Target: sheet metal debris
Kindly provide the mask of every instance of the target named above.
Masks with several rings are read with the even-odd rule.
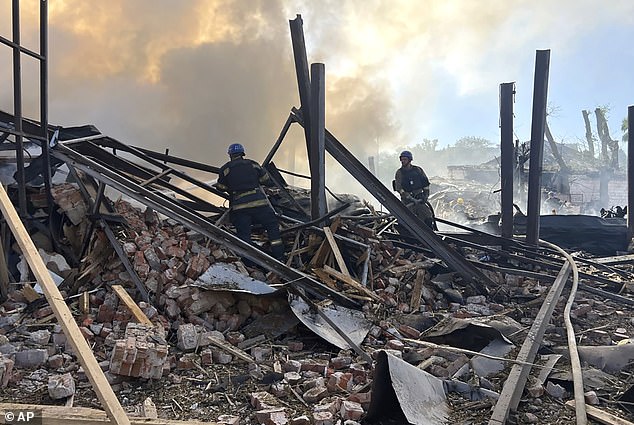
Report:
[[[363,315],[360,311],[350,309],[337,305],[332,304],[325,306],[318,306],[324,314],[334,322],[355,344],[360,345],[367,335],[372,325]],[[342,349],[349,349],[353,348],[315,311],[305,302],[301,299],[293,294],[289,294],[289,304],[293,312],[301,322],[318,335],[330,343]]]
[[[634,361],[634,343],[627,339],[628,342],[610,346],[579,346],[578,351],[581,360],[606,372],[611,373],[619,372]]]
[[[241,292],[257,295],[261,295],[273,293],[276,289],[261,281],[253,278],[238,271],[235,266],[229,263],[214,263],[195,281],[194,285],[210,290]]]
[[[373,384],[371,402],[366,419],[369,423],[376,423],[382,419],[390,419],[396,423],[407,423],[417,425],[437,425],[446,424],[449,412],[443,382],[434,376],[384,351],[380,351],[378,355]]]
[[[450,318],[441,322],[423,336],[420,339],[438,344],[444,344],[459,348],[466,349],[473,351],[479,351],[486,347],[493,341],[498,339],[503,341],[507,344],[512,344],[500,331],[493,327],[475,320]]]
[[[480,356],[476,356],[471,360],[471,365],[476,375],[484,377],[489,377],[504,370],[506,364],[502,361]],[[498,338],[490,342],[484,349],[480,350],[481,353],[501,358],[505,358],[515,346],[515,345],[504,339]]]

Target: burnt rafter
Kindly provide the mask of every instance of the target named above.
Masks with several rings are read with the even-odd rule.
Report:
[[[326,150],[360,183],[383,205],[388,209],[409,232],[426,245],[452,268],[461,275],[466,282],[474,285],[479,292],[488,293],[487,283],[494,287],[494,283],[479,270],[468,262],[456,251],[447,244],[421,221],[386,187],[359,162],[330,132],[326,129],[325,142]],[[303,124],[302,112],[293,107],[297,123]]]

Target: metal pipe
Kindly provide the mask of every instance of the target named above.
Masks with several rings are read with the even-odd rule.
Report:
[[[550,50],[538,50],[536,53],[536,59],[534,81],[531,136],[529,174],[528,200],[527,211],[527,228],[526,232],[527,242],[532,245],[536,245],[539,239],[539,226],[541,202],[541,183],[545,127],[549,70],[550,54]]]
[[[513,120],[513,107],[514,83],[504,83],[500,85],[500,122],[501,136],[500,140],[501,158],[501,235],[506,238],[511,238],[513,234],[513,194],[514,188],[513,184],[514,162]]]

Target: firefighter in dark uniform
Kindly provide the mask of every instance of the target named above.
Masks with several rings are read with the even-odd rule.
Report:
[[[410,210],[428,226],[434,229],[434,224],[432,212],[427,204],[427,200],[429,196],[429,190],[430,182],[426,174],[422,168],[412,164],[413,156],[411,152],[406,150],[400,154],[401,167],[396,171],[394,189],[399,193],[404,204],[406,204]]]
[[[228,153],[231,160],[221,167],[216,187],[221,190],[229,193],[230,209],[230,220],[236,229],[238,237],[244,241],[251,242],[251,230],[252,224],[260,224],[267,232],[273,257],[279,260],[283,260],[284,248],[280,233],[277,217],[261,187],[262,184],[269,186],[273,184],[267,172],[255,161],[244,158],[245,154],[244,146],[235,142],[228,147]]]

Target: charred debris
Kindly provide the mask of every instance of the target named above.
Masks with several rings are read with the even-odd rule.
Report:
[[[0,261],[0,410],[34,409],[50,423],[86,420],[117,423],[327,424],[342,423],[587,423],[589,417],[604,423],[626,423],[631,418],[634,333],[632,285],[634,256],[625,252],[632,235],[626,222],[602,221],[590,231],[582,217],[568,225],[566,215],[540,216],[541,166],[528,169],[526,214],[514,211],[518,164],[525,153],[533,164],[542,164],[544,132],[549,51],[537,51],[533,128],[530,147],[521,148],[512,141],[512,85],[501,84],[501,211],[481,226],[465,226],[437,217],[450,230],[434,231],[423,224],[324,126],[323,65],[314,63],[309,74],[300,16],[290,22],[301,107],[293,108],[263,165],[277,184],[267,192],[281,222],[287,261],[281,263],[268,255],[264,238],[251,245],[237,238],[228,223],[222,193],[206,182],[214,180],[219,168],[125,144],[89,126],[65,128],[0,112],[0,138],[5,151],[16,150],[17,182],[0,191],[2,250]],[[288,186],[272,160],[292,124],[305,129],[312,178],[310,192]],[[323,167],[328,152],[390,212],[380,212],[350,196],[336,195],[339,205],[327,211]],[[446,189],[436,196],[436,212],[455,207],[456,194]],[[573,250],[584,246],[583,233],[591,232],[597,249]],[[25,161],[21,153],[37,145],[39,155]],[[526,239],[516,234],[523,223]]]

